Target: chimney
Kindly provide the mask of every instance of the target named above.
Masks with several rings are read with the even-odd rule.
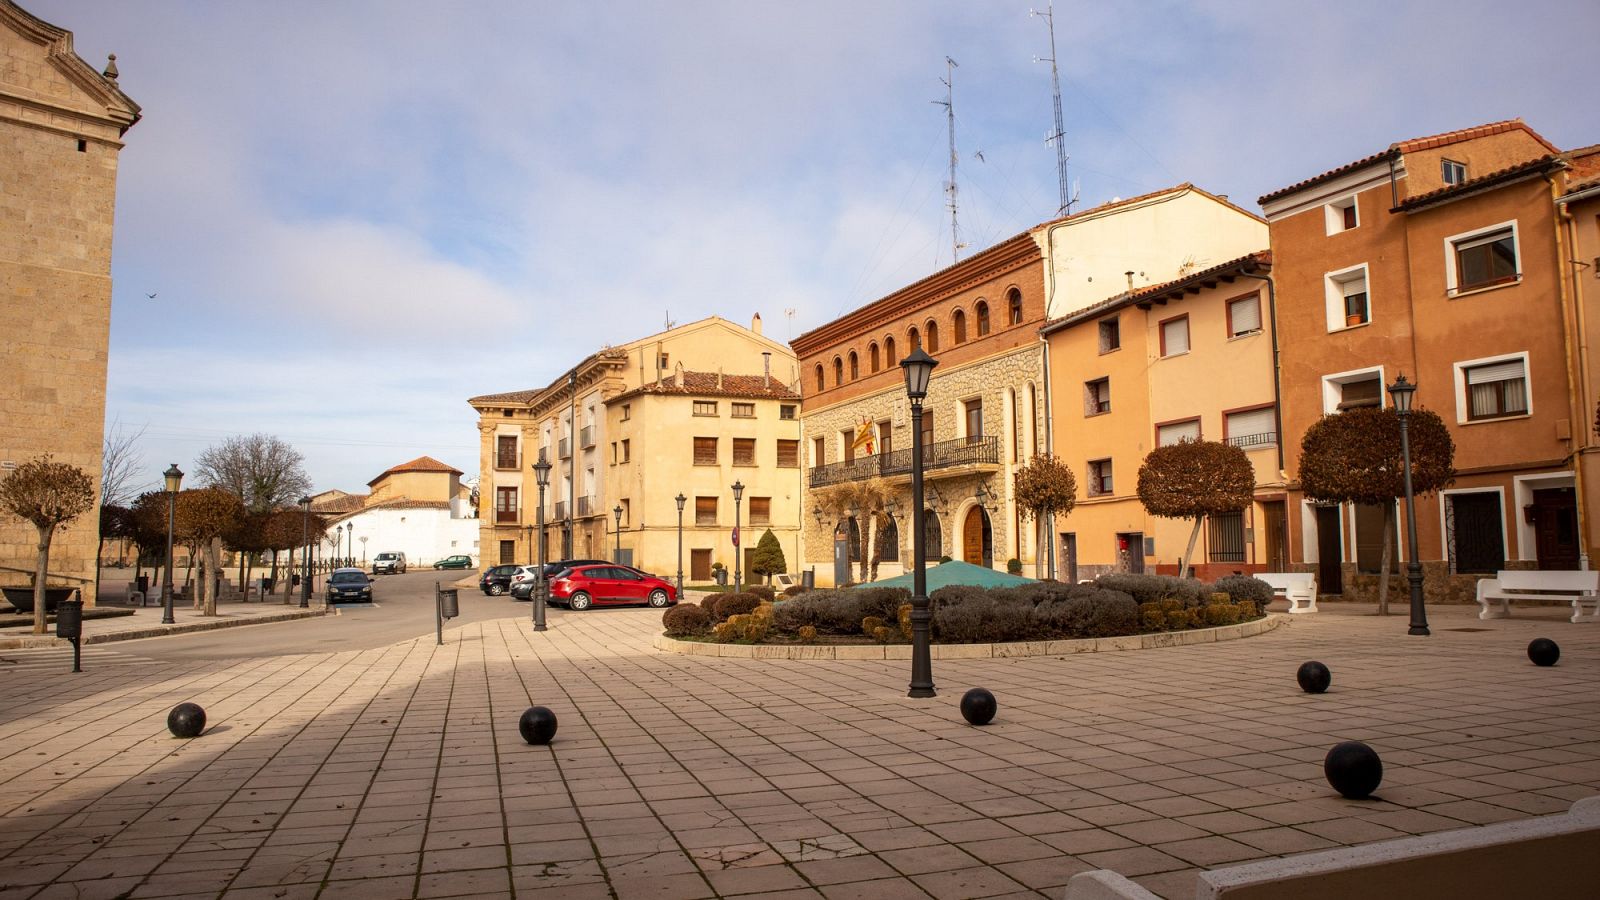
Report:
[[[721,366],[718,367],[717,375],[716,388],[719,390],[723,389],[723,372]]]
[[[1125,272],[1125,274],[1127,281],[1127,288],[1130,293],[1134,290],[1133,279],[1135,271],[1129,270]]]
[[[674,373],[674,387],[681,389],[684,385],[684,371],[681,361],[675,364]]]
[[[759,335],[762,333],[762,322],[760,314],[756,312],[753,316],[750,327],[750,330]]]
[[[769,388],[771,375],[770,376],[771,351],[763,351],[762,354],[764,358],[764,374],[763,385],[764,389]]]

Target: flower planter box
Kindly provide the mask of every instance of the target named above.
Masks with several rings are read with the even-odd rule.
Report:
[[[0,589],[4,594],[6,600],[20,613],[32,613],[34,609],[34,587],[5,587]],[[68,587],[46,587],[45,592],[46,613],[53,613],[61,602],[70,598],[77,589]]]

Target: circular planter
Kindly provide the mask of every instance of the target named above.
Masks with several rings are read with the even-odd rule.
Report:
[[[0,587],[6,599],[15,609],[17,613],[33,613],[35,589],[31,587]],[[53,613],[61,602],[69,599],[77,589],[68,587],[45,587],[45,612]]]

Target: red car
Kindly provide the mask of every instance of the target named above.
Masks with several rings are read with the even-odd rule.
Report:
[[[652,607],[666,607],[677,603],[676,590],[672,583],[628,567],[616,564],[578,566],[561,573],[550,581],[550,595],[553,602],[563,603],[575,611],[585,610],[596,604],[647,604]]]

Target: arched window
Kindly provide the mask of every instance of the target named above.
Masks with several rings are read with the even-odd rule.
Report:
[[[925,325],[926,333],[925,340],[926,348],[929,353],[936,353],[939,351],[938,332],[937,322],[933,320],[929,320]]]
[[[884,346],[886,362],[886,367],[892,367],[898,365],[898,360],[894,338],[891,336],[886,336],[884,340]]]
[[[987,302],[980,299],[975,305],[976,325],[977,335],[981,337],[990,333],[990,317],[989,308]]]
[[[823,364],[816,364],[814,372],[816,388],[820,392],[825,389],[824,376],[824,371]]]
[[[898,562],[900,558],[898,524],[892,515],[885,514],[880,522],[876,539],[878,553],[881,561]]]
[[[880,353],[878,345],[875,341],[869,344],[868,358],[869,356],[869,369],[871,373],[877,373],[880,369]]]
[[[837,387],[843,383],[843,362],[841,358],[836,356],[833,361],[835,384]]]
[[[1008,293],[1008,298],[1009,324],[1014,325],[1020,325],[1023,321],[1022,298],[1020,291],[1013,287]]]
[[[858,357],[856,352],[852,350],[848,355],[850,379],[853,381],[859,379],[860,375]]]
[[[917,327],[913,326],[909,329],[908,336],[908,342],[913,352],[917,349],[921,348],[922,344],[921,336]]]
[[[953,312],[953,342],[958,345],[967,341],[966,317],[964,311],[958,309]]]

